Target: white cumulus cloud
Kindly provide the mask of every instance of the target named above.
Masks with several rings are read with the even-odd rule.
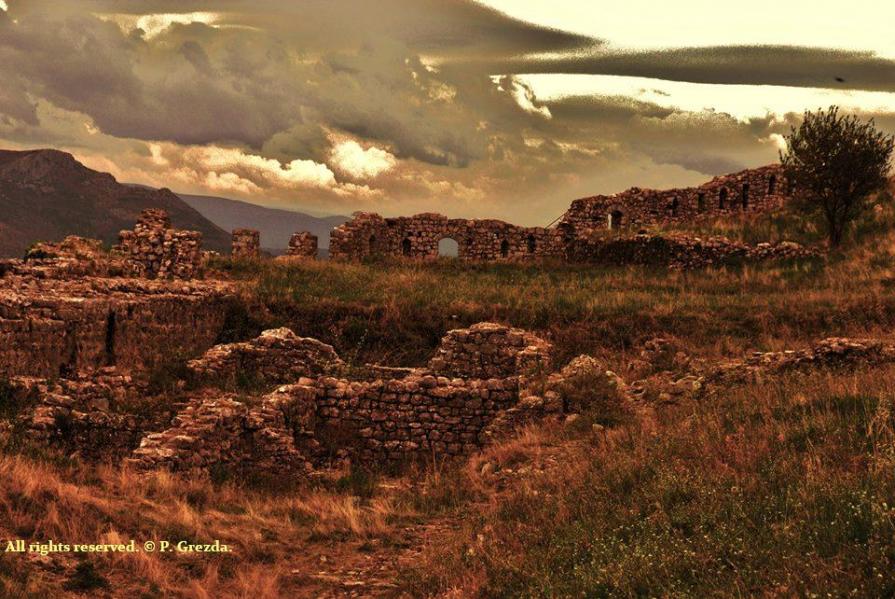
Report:
[[[370,179],[390,170],[396,166],[398,160],[388,151],[373,146],[365,150],[360,144],[353,140],[349,140],[336,144],[331,153],[331,163],[339,171],[357,179]]]

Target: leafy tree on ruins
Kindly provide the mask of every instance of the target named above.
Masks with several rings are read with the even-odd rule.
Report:
[[[802,123],[787,136],[788,148],[780,157],[787,177],[796,190],[800,200],[797,205],[809,214],[822,216],[825,222],[830,246],[839,246],[849,225],[867,208],[867,197],[885,186],[891,167],[895,138],[876,129],[874,121],[862,122],[855,115],[841,116],[838,107],[834,106],[825,111],[806,112]]]

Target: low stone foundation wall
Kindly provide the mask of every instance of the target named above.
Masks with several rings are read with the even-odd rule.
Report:
[[[48,280],[25,277],[8,276],[0,279],[0,376],[69,377],[79,372],[91,372],[115,364],[125,372],[143,372],[160,364],[197,355],[211,346],[222,328],[228,304],[233,300],[233,286],[222,283],[174,283],[129,279]]]
[[[451,377],[480,378],[496,378],[550,371],[550,353],[552,346],[547,342],[528,332],[494,323],[485,322],[476,324],[469,328],[452,330],[443,338],[435,354],[428,364],[429,370],[436,374]]]
[[[748,262],[756,262],[821,257],[821,253],[814,249],[802,246],[793,242],[764,243],[753,246],[722,237],[700,238],[680,234],[670,235],[652,235],[642,234],[620,237],[596,233],[576,239],[569,247],[569,259],[575,262],[618,266],[635,265],[658,266],[680,269],[704,268],[708,266]]]

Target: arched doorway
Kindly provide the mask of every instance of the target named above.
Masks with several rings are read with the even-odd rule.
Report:
[[[775,193],[777,184],[777,179],[776,175],[772,174],[769,179],[768,185],[768,189],[767,194],[772,195]]]
[[[447,237],[441,239],[438,243],[438,257],[449,257],[453,258],[459,256],[459,246],[458,242],[451,238]]]
[[[501,257],[506,258],[509,256],[509,243],[506,239],[502,239],[500,246],[500,251]]]
[[[619,210],[612,210],[608,216],[608,228],[611,230],[617,230],[621,227],[623,219],[623,213]]]
[[[402,242],[402,255],[406,257],[411,257],[412,244],[410,238],[404,238]]]
[[[527,243],[527,249],[528,253],[533,254],[536,252],[537,246],[536,240],[533,234],[529,234],[526,241]]]

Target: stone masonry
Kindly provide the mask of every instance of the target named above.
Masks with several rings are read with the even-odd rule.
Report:
[[[112,250],[123,257],[130,276],[145,278],[165,278],[188,279],[197,277],[202,265],[202,235],[198,232],[173,229],[167,211],[156,209],[148,209],[143,211],[133,231],[122,231],[119,235],[119,244]]]
[[[308,232],[297,232],[291,236],[286,253],[287,256],[291,256],[311,258],[316,258],[318,251],[318,237]]]
[[[358,213],[353,220],[332,230],[329,255],[334,259],[359,259],[367,257],[390,256],[420,259],[436,259],[439,255],[439,242],[445,238],[456,242],[460,259],[480,261],[522,261],[552,257],[560,258],[563,254],[562,240],[559,231],[540,227],[526,228],[495,220],[449,219],[441,214],[427,213],[410,217],[384,218],[374,213]]]
[[[550,344],[528,332],[493,323],[477,323],[470,328],[452,330],[443,338],[435,354],[428,364],[429,371],[437,375],[451,377],[478,378],[484,379],[514,376],[518,374],[531,374],[539,372],[548,372],[550,368]]]
[[[202,357],[189,362],[188,367],[198,382],[231,385],[238,383],[240,378],[255,385],[264,384],[271,385],[292,382],[303,376],[314,376],[326,373],[336,373],[345,366],[332,347],[315,339],[299,337],[287,327],[265,331],[257,338],[250,341],[216,346],[208,350]]]
[[[572,261],[598,262],[606,253],[605,244],[597,249],[589,242],[596,234],[622,231],[629,234],[648,227],[671,226],[714,216],[760,213],[780,208],[792,195],[780,165],[771,165],[716,178],[700,187],[659,191],[636,188],[611,196],[598,196],[575,200],[555,228],[521,227],[497,220],[450,219],[440,214],[426,213],[408,217],[385,218],[375,213],[356,213],[354,219],[334,229],[331,234],[330,255],[335,260],[358,260],[371,257],[402,257],[412,259],[434,259],[438,257],[440,241],[447,239],[455,241],[459,258],[468,261],[526,261],[552,259]],[[652,234],[650,244],[638,237],[629,249],[651,251],[664,244],[671,246],[699,246],[697,255],[707,246],[697,239],[684,240],[682,236]],[[609,263],[635,264],[642,263],[636,258],[624,262],[624,243],[609,250]],[[713,259],[671,260],[682,266],[711,264]],[[767,259],[747,247],[741,252],[746,259]],[[721,241],[713,240],[706,245],[720,245]]]
[[[656,225],[671,225],[708,216],[729,215],[760,212],[780,208],[791,194],[782,169],[779,165],[771,165],[715,178],[700,187],[660,191],[636,188],[615,195],[584,198],[574,201],[557,226],[568,240],[593,229],[616,230],[633,230]]]
[[[0,279],[0,376],[24,375],[46,377],[64,377],[116,365],[129,372],[142,372],[171,359],[197,355],[212,345],[222,327],[227,305],[233,298],[233,285],[220,282],[172,282],[117,278],[44,279],[10,274]]]
[[[232,233],[232,245],[231,254],[234,259],[256,260],[260,258],[260,235],[259,231],[251,229],[235,229]]]

